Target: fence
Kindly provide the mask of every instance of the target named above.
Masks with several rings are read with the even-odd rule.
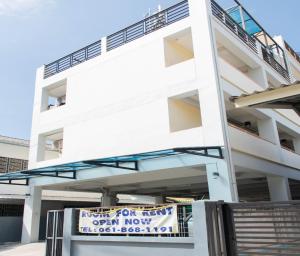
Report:
[[[212,14],[222,22],[228,28],[241,39],[242,42],[246,44],[249,48],[257,54],[258,52],[256,41],[254,38],[243,29],[242,29],[238,23],[233,20],[233,18],[214,1],[213,0],[211,1],[212,9]]]
[[[72,67],[88,60],[96,57],[100,55],[101,53],[101,40],[98,41],[83,48],[57,60],[49,64],[45,65],[44,76],[44,78],[47,78],[51,76],[61,72]]]
[[[164,234],[157,235],[149,234],[145,235],[139,234],[108,234],[96,235],[88,234],[84,235],[78,232],[79,209],[66,209],[65,216],[65,222],[63,226],[64,216],[64,211],[52,211],[48,212],[46,256],[61,256],[64,249],[64,255],[80,256],[98,254],[102,256],[111,255],[137,256],[139,255],[150,256],[158,252],[169,255],[180,256],[198,255],[198,253],[205,255],[216,256],[280,255],[299,255],[300,249],[300,201],[278,202],[234,203],[200,201],[189,205],[177,204],[177,216],[179,224],[179,233],[170,235]],[[122,207],[102,207],[89,209],[97,213],[104,213],[108,210]],[[144,209],[150,209],[154,206],[131,206],[131,208]]]
[[[188,1],[186,0],[175,5],[136,23],[107,37],[107,51],[109,51],[120,46],[139,38],[145,35],[155,31],[163,27],[189,16],[189,8]]]
[[[290,78],[288,71],[274,58],[273,54],[264,47],[262,47],[262,51],[263,59],[274,69],[282,76],[288,80],[289,82]]]
[[[296,53],[290,45],[286,42],[284,42],[285,46],[285,47],[290,54],[300,63],[300,57],[299,53]]]
[[[107,51],[109,51],[143,36],[159,29],[182,19],[189,16],[189,9],[188,0],[185,0],[181,2],[138,22],[126,28],[119,31],[108,36],[106,45]],[[57,60],[49,64],[45,65],[44,75],[44,79],[54,75],[70,68],[83,62],[101,55],[101,40],[98,41],[83,48]]]
[[[262,50],[263,59],[275,70],[288,81],[290,81],[289,71],[283,67],[273,56],[270,49],[269,51],[266,46],[259,40],[257,38],[255,35],[251,35],[245,30],[228,14],[226,10],[225,10],[213,0],[211,1],[212,14],[228,28],[232,32],[245,44],[253,51],[258,55],[258,45],[260,45]],[[284,61],[286,61],[284,56],[283,57]],[[282,54],[285,55],[283,51]],[[278,48],[279,46],[276,44]]]
[[[177,216],[179,228],[179,233],[169,234],[95,234],[83,234],[79,232],[79,215],[80,209],[76,209],[75,215],[76,221],[76,228],[75,235],[92,236],[122,236],[157,237],[188,237],[192,236],[192,208],[191,204],[178,204],[177,207]],[[99,214],[100,213],[104,214],[108,211],[115,209],[121,208],[123,207],[118,206],[116,207],[105,207],[89,208],[88,210],[95,213]],[[131,208],[147,210],[148,209],[152,209],[154,205],[143,206],[145,205],[141,206],[131,206]],[[155,205],[155,207],[165,206],[163,205]]]
[[[288,201],[290,202],[274,203],[250,203],[228,204],[224,205],[224,210],[226,217],[226,230],[228,251],[229,255],[299,255],[300,249],[300,201]]]

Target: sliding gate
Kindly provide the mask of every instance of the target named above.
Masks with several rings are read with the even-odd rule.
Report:
[[[285,202],[274,203],[270,202],[225,204],[223,206],[224,225],[225,231],[225,237],[227,248],[227,255],[237,256],[264,255],[280,255],[284,256],[289,255],[300,255],[300,201],[289,201]]]
[[[64,215],[64,211],[62,210],[50,210],[52,211],[48,211],[47,218],[46,239],[46,256],[61,256],[62,254],[63,231]]]

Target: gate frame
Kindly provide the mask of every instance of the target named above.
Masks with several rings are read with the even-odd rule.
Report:
[[[61,256],[62,254],[62,249],[61,249],[59,254],[57,254],[57,241],[60,240],[61,240],[61,246],[63,242],[63,234],[64,214],[64,210],[49,210],[47,213],[46,233],[46,249],[45,255],[48,256]],[[53,213],[52,228],[52,236],[48,236],[49,226],[49,224],[50,214]],[[62,226],[60,227],[62,231],[62,236],[58,236],[59,227],[57,226],[60,224],[59,221],[59,216],[60,212],[62,215],[62,223],[61,221]],[[48,248],[48,241],[52,241],[51,246],[51,250],[49,253]]]

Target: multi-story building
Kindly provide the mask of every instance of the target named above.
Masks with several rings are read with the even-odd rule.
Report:
[[[103,204],[111,204],[116,194],[148,195],[155,196],[162,201],[166,196],[189,197],[196,199],[207,198],[213,200],[238,201],[269,200],[291,200],[291,192],[295,199],[299,196],[294,186],[300,178],[300,118],[293,110],[277,109],[234,108],[231,97],[292,83],[300,78],[300,66],[299,57],[281,37],[271,37],[241,5],[226,10],[213,0],[185,0],[75,52],[37,69],[29,163],[29,168],[35,177],[30,177],[31,195],[26,201],[23,234],[23,242],[35,241],[38,222],[33,216],[39,215],[39,205],[41,190],[46,189],[103,192]],[[52,177],[39,177],[40,174],[53,175]],[[54,150],[47,152],[48,147]]]

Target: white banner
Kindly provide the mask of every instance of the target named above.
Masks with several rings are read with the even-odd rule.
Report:
[[[156,208],[118,208],[98,213],[93,212],[89,210],[83,209],[80,210],[79,221],[79,233],[101,234],[103,233],[112,234],[173,234],[178,232],[177,205],[170,205]]]

